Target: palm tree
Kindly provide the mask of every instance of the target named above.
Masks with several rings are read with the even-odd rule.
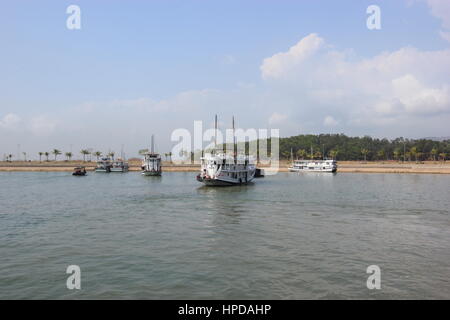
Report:
[[[440,152],[439,157],[445,162],[447,155],[446,153],[441,153]]]
[[[316,153],[315,151],[314,157],[318,159],[322,158],[322,152],[318,151]]]
[[[169,157],[169,161],[172,162],[172,152],[169,152],[168,155]]]
[[[291,154],[287,151],[283,151],[282,154],[282,155],[284,158],[289,159],[290,155]]]
[[[72,156],[72,152],[66,152],[65,155],[67,159],[67,161],[70,161]]]
[[[436,161],[436,157],[438,153],[438,149],[437,148],[433,148],[431,151],[431,155],[433,156],[433,160]]]
[[[11,154],[10,154],[6,157],[9,158],[9,162],[13,161],[12,160],[13,155]]]
[[[90,152],[88,150],[84,149],[79,152],[83,155],[83,162],[86,162],[86,155],[90,154]]]
[[[48,158],[50,153],[49,152],[45,152],[44,155],[46,156],[46,160],[48,163],[49,159]]]
[[[409,151],[405,153],[405,155],[409,162],[410,160],[411,162],[411,151],[410,153]]]
[[[94,157],[95,155],[97,159],[97,162],[102,155],[102,153],[103,152],[97,151],[93,153]]]
[[[111,158],[114,162],[114,157],[115,153],[116,152],[112,151],[108,153],[108,156],[111,157]]]
[[[399,160],[401,155],[401,151],[399,149],[395,149],[393,153],[394,158],[395,160]]]
[[[377,157],[378,155],[379,160],[384,160],[385,156],[385,152],[382,148],[382,150],[379,150],[377,153]]]
[[[299,149],[296,153],[297,156],[303,160],[307,154],[306,150],[302,149]]]
[[[42,155],[45,153],[42,152],[37,153],[39,154],[39,161],[41,162]]]
[[[57,149],[55,149],[51,152],[53,153],[55,157],[55,162],[57,160],[57,156],[61,154],[61,151]]]
[[[338,152],[338,150],[334,150],[334,149],[329,152],[330,157],[334,160],[337,156]]]
[[[418,156],[418,152],[417,147],[412,147],[410,150],[411,157],[415,157],[415,160],[417,163],[418,159],[417,161]]]
[[[364,148],[360,150],[362,151],[361,152],[364,157],[364,161],[366,161],[367,157],[368,153],[369,155],[369,150]]]

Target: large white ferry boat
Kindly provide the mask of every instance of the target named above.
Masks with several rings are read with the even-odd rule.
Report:
[[[161,156],[159,154],[154,152],[154,137],[152,134],[151,147],[151,151],[143,154],[142,170],[142,174],[146,176],[161,176],[162,172],[161,160]]]
[[[204,155],[201,159],[201,172],[196,176],[197,181],[201,182],[208,186],[225,186],[247,184],[255,178],[256,166],[253,157],[245,155],[238,156],[234,131],[234,116],[233,119],[233,156],[225,153],[217,153],[215,149],[210,153]],[[216,115],[215,122],[216,138],[217,136],[217,117]]]
[[[337,163],[335,160],[331,160],[325,159],[327,160],[294,160],[292,166],[287,169],[292,172],[336,172],[337,170]]]

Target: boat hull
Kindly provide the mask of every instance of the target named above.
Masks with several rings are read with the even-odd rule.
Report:
[[[233,180],[227,179],[227,180],[219,178],[203,178],[199,176],[197,176],[197,181],[203,183],[207,186],[227,186],[240,185],[244,185],[249,183],[253,180],[253,176],[252,178],[247,180],[248,181],[244,181],[241,179],[237,180]]]
[[[291,167],[287,169],[291,172],[318,172],[333,173],[337,171],[337,168],[321,169],[319,168],[315,169],[303,169],[293,168]]]
[[[160,171],[144,171],[143,170],[142,175],[147,176],[161,176],[162,172]]]
[[[128,169],[126,168],[111,168],[110,172],[116,172],[121,173],[128,172]]]

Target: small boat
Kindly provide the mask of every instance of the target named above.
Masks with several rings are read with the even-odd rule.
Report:
[[[143,160],[141,168],[142,168],[142,175],[149,176],[161,176],[162,172],[161,160],[161,156],[157,153],[154,152],[154,137],[152,134],[151,145],[151,151],[143,154]]]
[[[74,169],[74,170],[72,174],[74,176],[84,176],[86,175],[86,171],[85,167],[77,167],[75,168]]]
[[[264,169],[258,168],[256,168],[255,177],[256,178],[263,178],[265,176],[265,172]]]
[[[120,158],[118,159],[112,163],[112,165],[110,169],[110,172],[119,172],[123,173],[124,172],[128,172],[129,168],[128,162],[124,161],[124,160]]]
[[[97,161],[97,165],[94,172],[107,173],[111,172],[111,168],[112,166],[111,162],[109,158],[102,158],[101,160]]]
[[[256,166],[252,157],[247,155],[237,155],[237,146],[234,131],[234,116],[233,118],[233,155],[230,155],[222,153],[216,153],[216,148],[210,153],[201,158],[201,172],[196,176],[197,181],[201,182],[208,186],[228,186],[246,184],[250,182],[255,178]],[[215,129],[217,132],[217,115],[215,121]]]

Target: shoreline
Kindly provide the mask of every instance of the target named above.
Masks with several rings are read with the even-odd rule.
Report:
[[[338,173],[390,173],[435,174],[450,174],[450,162],[438,162],[430,161],[422,163],[409,162],[405,163],[399,163],[394,161],[376,162],[348,161],[338,162]],[[79,166],[85,166],[87,171],[93,171],[95,168],[95,163],[91,162],[85,163],[81,161],[75,161],[67,162],[63,161],[55,162],[39,162],[0,162],[0,172],[72,172],[74,167]],[[198,172],[201,165],[189,164],[171,164],[162,162],[163,171],[170,172]],[[288,172],[289,161],[280,161],[280,166],[277,172]],[[131,161],[129,171],[134,172],[140,171],[140,163],[132,163]],[[269,171],[273,171],[268,166],[264,165],[258,167]]]

